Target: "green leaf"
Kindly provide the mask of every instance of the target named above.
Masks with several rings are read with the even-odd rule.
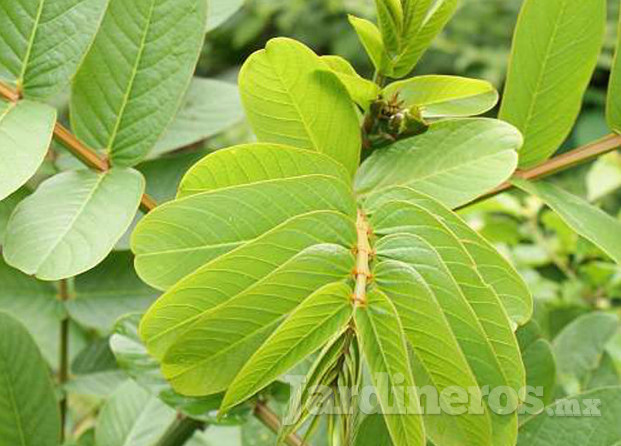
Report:
[[[162,0],[143,0],[132,2],[121,0],[111,0],[97,37],[74,81],[71,104],[72,127],[78,137],[94,149],[106,150],[113,164],[121,166],[135,165],[146,156],[172,120],[180,106],[194,70],[194,66],[202,47],[206,20],[206,5],[204,1],[180,0],[173,2]]]
[[[57,280],[77,275],[94,267],[106,257],[130,224],[138,208],[144,188],[144,178],[137,172],[130,169],[113,169],[105,173],[100,174],[84,170],[61,173],[42,183],[36,192],[21,202],[11,217],[7,231],[3,253],[6,263],[43,280]]]
[[[208,32],[217,28],[227,21],[232,16],[244,5],[245,0],[207,0],[207,30]]]
[[[186,147],[211,137],[225,130],[242,121],[244,116],[237,86],[225,82],[194,77],[182,106],[175,119],[150,153],[150,157],[158,156],[180,148]]]
[[[617,31],[617,44],[610,76],[608,91],[606,110],[606,115],[608,126],[614,131],[621,134],[621,55],[621,11],[620,9],[619,24]]]
[[[431,378],[445,379],[446,368],[432,355],[426,363],[428,350],[437,351],[438,347],[432,347],[431,341],[443,340],[443,349],[450,338],[454,336],[480,388],[484,386],[510,388],[514,390],[507,402],[509,408],[517,408],[517,397],[525,382],[525,373],[520,357],[518,345],[512,332],[509,319],[497,293],[483,278],[477,269],[476,264],[458,237],[434,215],[421,206],[401,201],[389,200],[371,212],[370,223],[377,235],[384,236],[375,245],[379,262],[374,271],[381,289],[394,300],[402,293],[409,297],[413,292],[404,292],[404,283],[410,283],[409,288],[423,289],[411,278],[404,281],[403,276],[408,270],[410,276],[418,274],[432,293],[447,321],[453,336],[438,334],[430,340],[419,334],[419,338],[408,337],[414,349],[425,349],[419,358],[428,367]],[[516,417],[514,413],[492,416],[494,444],[509,444],[514,441],[517,427]],[[411,315],[412,309],[396,307],[404,322],[406,317],[415,321],[412,326],[417,328],[418,321]],[[443,327],[437,323],[431,323],[428,331],[437,333]],[[500,408],[490,407],[496,414]],[[460,380],[467,378],[467,373],[461,375]],[[427,306],[430,315],[433,306]],[[471,439],[471,444],[481,444]],[[450,361],[458,361],[452,355]],[[485,422],[482,416],[478,422]],[[465,429],[473,435],[472,429]]]
[[[15,105],[0,101],[0,201],[10,195],[27,182],[35,173],[42,163],[52,139],[54,126],[56,121],[56,113],[54,109],[46,105],[24,100]]]
[[[367,294],[367,306],[357,308],[354,315],[359,339],[371,376],[390,436],[395,446],[425,445],[424,427],[420,416],[414,415],[420,413],[418,396],[408,391],[414,388],[414,383],[408,357],[407,347],[404,341],[404,329],[400,322],[396,308],[387,296],[380,291],[376,290]],[[398,388],[409,390],[400,394]]]
[[[58,446],[60,434],[60,414],[48,369],[37,347],[24,326],[7,314],[0,312],[0,374],[3,383],[0,389],[0,446]]]
[[[621,416],[621,387],[610,387],[592,391],[564,399],[549,407],[540,414],[529,419],[521,425],[518,446],[618,446],[621,441],[621,424],[619,420]]]
[[[198,398],[186,397],[176,393],[162,375],[159,364],[147,351],[138,334],[138,326],[141,318],[140,314],[131,314],[119,319],[114,329],[114,333],[110,339],[110,347],[116,358],[119,367],[137,383],[171,407],[180,412],[192,418],[206,422],[213,422],[216,418],[215,413],[222,401],[223,394]],[[235,421],[236,414],[233,413],[224,417],[219,421],[224,422],[231,420]]]
[[[379,24],[383,42],[389,53],[394,53],[399,50],[404,18],[402,7],[400,0],[375,0]]]
[[[430,197],[406,187],[394,187],[371,196],[365,203],[365,208],[371,211],[378,209],[381,205],[392,200],[402,201],[424,207],[426,211],[431,213],[439,222],[447,227],[463,243],[464,247],[475,262],[478,270],[485,282],[493,288],[501,300],[507,314],[515,325],[522,325],[530,320],[533,312],[533,298],[525,282],[515,269],[486,239],[481,236],[457,215]]]
[[[20,88],[25,97],[41,99],[48,98],[59,92],[68,83],[80,64],[100,25],[108,0],[16,0],[3,3],[3,13],[0,17],[0,70],[10,73],[10,80]]]
[[[367,110],[372,102],[377,99],[380,93],[380,88],[377,84],[362,77],[358,74],[350,63],[344,58],[337,56],[322,56],[321,58],[338,77],[346,88],[350,95],[351,99],[359,105],[362,109]]]
[[[616,386],[621,385],[621,373],[612,355],[606,351],[604,351],[599,365],[591,374],[585,387],[585,390],[591,390],[603,387]]]
[[[429,195],[447,206],[454,208],[466,204],[504,182],[512,175],[517,165],[517,151],[522,143],[522,138],[515,128],[503,122],[489,119],[461,119],[438,122],[432,125],[425,134],[396,142],[387,148],[375,151],[362,165],[356,177],[356,189],[358,193],[365,194],[395,185],[404,185]]]
[[[297,364],[323,346],[349,323],[353,308],[351,302],[352,288],[344,283],[332,283],[318,290],[301,303],[253,355],[238,374],[227,390],[221,409],[223,413],[261,390]],[[244,317],[242,312],[239,317]]]
[[[224,390],[247,361],[277,326],[311,294],[323,286],[349,277],[354,261],[351,248],[355,243],[355,208],[351,188],[342,181],[343,169],[323,154],[283,147],[258,146],[268,154],[253,164],[243,162],[243,154],[249,154],[256,148],[251,145],[232,149],[237,155],[233,158],[225,151],[208,156],[188,177],[198,174],[196,184],[205,184],[206,190],[164,205],[147,215],[138,226],[133,236],[133,248],[137,255],[136,263],[139,274],[161,285],[173,285],[146,314],[141,326],[141,335],[151,353],[162,360],[164,373],[177,391],[189,395],[204,395]],[[228,177],[213,178],[211,174],[227,158],[240,163],[230,162]],[[275,179],[266,179],[266,172],[279,172]],[[188,227],[188,221],[203,221],[200,226]],[[262,304],[268,296],[273,303],[268,309]],[[326,165],[330,168],[322,174],[312,173]],[[195,294],[196,287],[208,290],[205,294]]]
[[[545,339],[541,337],[540,329],[536,322],[533,320],[516,332],[519,343],[526,372],[526,384],[534,389],[541,388],[544,393],[539,396],[544,405],[550,404],[554,395],[556,380],[556,364],[553,349],[550,343]]]
[[[405,35],[400,54],[395,59],[393,63],[393,78],[400,78],[405,76],[411,72],[437,35],[439,34],[453,16],[460,2],[459,0],[439,0],[434,3],[428,11],[426,10],[432,3],[428,0],[419,0],[419,2],[412,1],[409,3],[420,3],[420,6],[412,4],[411,8],[420,8],[411,14],[408,20],[409,33]],[[415,26],[422,20],[420,27]]]
[[[4,235],[11,215],[16,206],[26,197],[29,195],[29,191],[25,188],[20,188],[15,192],[4,199],[0,201],[0,246],[2,246],[4,242]]]
[[[375,24],[365,19],[349,15],[349,22],[355,30],[361,43],[365,49],[378,73],[389,76],[391,74],[391,70],[389,57],[383,42],[381,33]]]
[[[526,192],[538,197],[553,210],[576,232],[599,247],[615,261],[621,265],[621,222],[577,196],[570,194],[552,183],[541,181],[535,183],[522,180],[514,179],[512,183]]]
[[[565,327],[553,341],[554,353],[557,361],[559,381],[569,393],[575,393],[583,390],[590,373],[596,370],[599,365],[606,345],[619,328],[619,319],[613,314],[594,312],[580,317]]]
[[[500,114],[500,118],[516,126],[525,136],[525,145],[520,154],[520,168],[533,167],[549,158],[559,147],[569,134],[581,108],[582,98],[595,68],[604,37],[606,18],[606,0],[552,0],[546,1],[526,0],[520,13],[514,39],[510,65]]]
[[[97,421],[95,433],[97,446],[153,446],[176,419],[176,412],[147,391],[132,381],[128,381],[117,389],[103,407]]]
[[[137,277],[133,267],[133,256],[128,252],[113,252],[100,265],[75,279],[74,286],[74,297],[66,303],[66,307],[72,319],[85,327],[94,329],[104,334],[110,333],[117,319],[121,316],[128,313],[145,311],[155,299],[158,292],[146,285]]]
[[[451,76],[430,75],[416,77],[406,80],[392,83],[383,90],[383,95],[388,98],[398,94],[399,99],[403,101],[406,107],[417,107],[425,118],[456,117],[464,117],[482,114],[493,108],[498,100],[498,94],[494,87],[487,81]]]
[[[240,73],[239,83],[242,100],[250,123],[259,140],[263,142],[280,143],[325,153],[344,165],[352,175],[357,168],[360,154],[361,138],[357,114],[347,91],[336,75],[331,72],[328,65],[309,49],[300,43],[290,39],[278,38],[268,42],[265,49],[255,53],[246,61]]]
[[[335,210],[356,215],[350,187],[342,181],[344,173],[343,168],[326,156],[318,153],[271,145],[248,145],[214,153],[188,172],[181,185],[180,200],[159,207],[140,223],[134,233],[132,246],[136,256],[136,270],[143,280],[157,288],[165,289],[209,261],[272,229],[294,216],[320,210]],[[188,217],[205,223],[191,228],[187,227]],[[185,197],[185,192],[192,193],[193,188],[205,192]],[[232,201],[236,210],[236,218],[230,219]],[[227,166],[226,176],[221,168]],[[283,203],[276,208],[274,202]],[[260,161],[255,154],[262,154]]]
[[[354,446],[368,446],[387,445],[391,444],[391,439],[384,418],[381,414],[372,414],[364,416],[357,427],[354,440]]]
[[[44,355],[49,364],[56,364],[58,357],[58,352],[60,333],[60,322],[65,314],[63,307],[58,299],[56,287],[52,284],[39,281],[20,272],[8,266],[0,259],[0,303],[0,310],[9,314],[25,325]]]

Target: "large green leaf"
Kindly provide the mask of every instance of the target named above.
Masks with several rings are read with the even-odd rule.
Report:
[[[617,133],[621,133],[621,48],[621,11],[620,9],[619,24],[617,31],[617,45],[610,76],[607,99],[606,114],[607,122],[610,128]]]
[[[265,142],[280,143],[324,153],[339,161],[353,174],[358,165],[361,142],[358,118],[347,90],[325,62],[304,45],[289,39],[279,38],[269,41],[265,49],[252,55],[246,62],[241,70],[239,82],[242,100],[250,122],[259,140]]]
[[[529,419],[521,425],[518,446],[618,446],[621,442],[621,396],[621,387],[609,387],[581,394],[560,400],[547,408],[540,414]]]
[[[66,303],[66,307],[72,319],[86,327],[94,329],[104,334],[110,333],[117,319],[121,316],[128,313],[145,311],[158,295],[157,291],[144,284],[135,274],[133,266],[133,256],[128,252],[115,252],[110,255],[97,267],[76,278],[74,284],[74,297]]]
[[[368,80],[360,76],[346,59],[338,56],[322,56],[321,58],[339,78],[349,93],[352,100],[365,110],[367,110],[372,102],[377,99],[380,93],[380,87],[374,82]]]
[[[0,374],[2,381],[0,388],[0,446],[58,446],[60,433],[60,415],[48,368],[37,347],[24,326],[7,314],[0,312]]]
[[[583,390],[586,385],[591,372],[595,371],[600,363],[606,345],[619,328],[619,320],[615,315],[595,312],[580,317],[565,327],[553,341],[554,353],[557,361],[559,381],[569,393],[575,393]]]
[[[252,396],[314,352],[323,346],[348,324],[352,316],[351,287],[344,283],[332,283],[318,290],[303,301],[253,355],[238,374],[226,393],[221,410],[223,412]],[[238,316],[243,318],[243,313]]]
[[[454,117],[464,117],[482,114],[494,107],[498,100],[498,94],[493,85],[486,81],[453,76],[428,75],[415,77],[407,80],[392,83],[383,90],[383,95],[388,98],[397,95],[406,107],[416,106],[425,118]]]
[[[355,312],[355,321],[360,343],[374,384],[377,390],[377,396],[394,446],[421,446],[425,444],[425,434],[421,418],[414,415],[420,413],[418,395],[410,391],[415,387],[409,362],[407,348],[404,338],[404,329],[399,320],[395,306],[387,296],[380,291],[375,290],[368,293],[366,306],[358,307]],[[409,390],[402,393],[398,392],[399,388]],[[400,382],[394,382],[400,378]]]
[[[551,208],[576,232],[599,247],[617,262],[621,264],[621,222],[592,205],[585,200],[566,191],[551,183],[543,181],[533,182],[515,179],[512,182],[521,189],[538,197]]]
[[[3,2],[0,18],[0,70],[10,74],[10,80],[19,86],[27,98],[47,98],[57,93],[71,80],[99,27],[108,0],[16,0]]]
[[[225,82],[195,77],[190,85],[185,101],[173,122],[150,153],[151,157],[156,156],[197,143],[221,132],[240,122],[244,117],[237,86]]]
[[[522,139],[518,131],[513,127],[503,122],[489,119],[460,119],[444,121],[433,124],[425,134],[399,141],[384,149],[377,150],[363,163],[356,177],[356,189],[358,193],[365,194],[391,186],[404,185],[425,193],[446,205],[453,208],[467,203],[502,183],[512,175],[517,165],[517,150],[521,147]]]
[[[176,419],[176,412],[147,391],[132,381],[127,381],[124,385],[118,388],[103,407],[97,421],[95,434],[97,446],[153,446]]]
[[[71,104],[72,127],[78,137],[95,149],[106,150],[113,164],[123,166],[133,165],[143,159],[172,120],[181,103],[194,71],[194,65],[202,47],[206,14],[206,2],[193,0],[140,0],[129,2],[122,0],[110,0],[110,4],[94,43],[79,71],[74,82]]]
[[[56,117],[56,113],[54,109],[46,105],[25,100],[15,104],[10,104],[0,101],[0,201],[17,190],[33,176],[42,163],[46,154],[52,138]]]
[[[131,169],[113,169],[105,173],[96,173],[86,170],[66,172],[55,176],[41,184],[37,191],[19,204],[12,216],[6,233],[3,254],[8,264],[44,280],[56,280],[74,276],[90,269],[102,261],[109,253],[130,224],[138,208],[144,189],[144,179],[139,173]]]
[[[606,0],[526,0],[520,14],[514,40],[511,59],[500,117],[514,125],[524,133],[525,145],[520,154],[520,167],[525,168],[534,166],[544,161],[554,153],[569,134],[581,108],[582,98],[595,68],[603,40],[606,21]]]
[[[0,259],[0,310],[9,314],[25,325],[41,350],[49,364],[56,364],[58,357],[58,352],[60,333],[60,322],[66,313],[57,297],[57,290],[54,284],[39,281],[20,272],[8,266]]]

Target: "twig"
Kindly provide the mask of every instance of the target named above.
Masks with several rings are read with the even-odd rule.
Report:
[[[185,444],[194,434],[197,430],[201,430],[205,428],[206,424],[197,420],[192,419],[186,416],[180,415],[159,440],[156,444],[156,446],[177,446]]]
[[[108,161],[102,157],[94,150],[85,145],[66,128],[61,123],[56,123],[54,130],[54,137],[75,157],[88,167],[99,172],[106,172],[110,167]],[[20,94],[9,86],[0,82],[0,96],[4,97],[7,101],[16,102],[20,100]],[[156,207],[156,203],[154,199],[145,193],[142,198],[140,207],[143,212],[147,213],[151,211]]]
[[[61,423],[61,443],[64,441],[67,415],[67,396],[63,387],[67,383],[69,375],[69,320],[68,316],[64,316],[61,322],[60,331],[59,367],[58,376],[58,380],[61,391],[60,407]],[[59,282],[59,291],[58,298],[63,304],[70,299],[67,280],[65,279]]]
[[[274,433],[277,434],[281,431],[281,423],[277,415],[263,402],[260,401],[256,403],[254,410],[254,416]],[[307,446],[305,442],[293,433],[285,437],[284,441],[289,446]]]

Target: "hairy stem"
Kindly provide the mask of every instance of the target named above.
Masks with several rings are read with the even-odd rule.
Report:
[[[54,137],[75,157],[88,167],[99,172],[106,172],[110,167],[108,161],[102,157],[94,150],[85,145],[60,123],[56,123],[54,130]],[[0,96],[11,102],[16,102],[20,100],[20,96],[18,92],[9,86],[0,82]],[[153,210],[157,205],[154,199],[145,193],[141,200],[141,208],[143,212],[147,213]]]
[[[353,298],[354,302],[357,306],[362,306],[366,305],[366,290],[368,282],[371,277],[369,263],[372,253],[371,247],[369,241],[370,228],[365,215],[361,210],[358,210],[357,223],[356,222],[357,234],[356,257],[356,265],[354,273],[356,281]]]
[[[274,433],[278,434],[282,428],[281,423],[278,417],[264,402],[260,401],[255,405],[253,415]],[[285,437],[284,441],[289,446],[304,446],[307,444],[295,434],[292,433]]]
[[[64,441],[67,415],[67,396],[64,387],[68,380],[69,376],[69,316],[64,316],[61,322],[60,331],[59,367],[58,374],[58,382],[61,389],[60,409],[61,421],[61,443]],[[64,304],[69,298],[68,280],[64,279],[59,282],[59,288],[58,299]]]

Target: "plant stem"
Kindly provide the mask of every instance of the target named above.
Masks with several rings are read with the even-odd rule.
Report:
[[[156,444],[156,446],[177,446],[184,445],[194,434],[197,430],[201,430],[205,428],[205,423],[189,418],[190,417],[180,415],[174,423],[169,428],[161,439]]]
[[[259,401],[255,406],[254,411],[254,416],[274,433],[277,434],[281,431],[281,424],[277,415],[263,402]],[[306,443],[295,434],[293,433],[285,437],[284,441],[289,446],[306,446]]]
[[[354,272],[356,283],[353,297],[354,303],[358,306],[362,306],[366,305],[366,290],[368,282],[371,277],[369,263],[372,253],[371,247],[369,241],[369,237],[370,229],[366,217],[362,211],[358,209],[357,224],[356,222],[357,234],[356,257],[356,268]]]
[[[61,423],[61,443],[64,441],[67,415],[67,396],[64,387],[68,380],[69,374],[69,318],[66,314],[61,321],[60,332],[59,368],[58,375],[58,380],[61,391],[60,407]],[[69,298],[68,281],[65,279],[59,282],[59,292],[58,296],[60,301],[64,304]]]
[[[66,128],[61,124],[57,122],[54,128],[54,137],[75,157],[88,167],[99,172],[106,172],[110,167],[108,161],[102,157],[94,150],[85,145]],[[0,82],[0,96],[11,102],[16,102],[20,100],[20,96],[18,92],[9,86]],[[142,211],[147,213],[153,210],[157,205],[154,199],[145,193],[141,200],[140,206]]]

